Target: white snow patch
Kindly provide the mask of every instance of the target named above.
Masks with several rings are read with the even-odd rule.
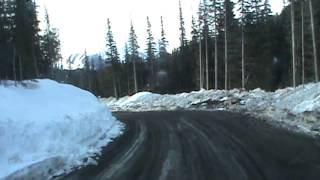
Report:
[[[100,103],[96,97],[88,92],[67,84],[60,84],[54,81],[48,80],[39,80],[35,81],[25,81],[21,84],[15,86],[15,82],[9,81],[4,84],[0,85],[0,144],[0,179],[24,179],[31,176],[37,177],[37,179],[46,179],[50,176],[60,174],[68,171],[77,166],[84,165],[95,162],[91,157],[100,153],[102,148],[122,133],[123,125],[113,117],[111,113],[104,104]]]

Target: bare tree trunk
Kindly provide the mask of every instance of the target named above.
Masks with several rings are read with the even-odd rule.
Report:
[[[304,33],[304,1],[300,2],[302,3],[301,6],[301,23],[302,27],[301,25],[302,33],[301,35],[302,39],[302,43],[301,47],[302,45],[301,51],[302,49],[302,84],[305,84],[305,55],[304,42],[305,44],[304,40],[305,42]]]
[[[228,39],[227,34],[227,7],[226,0],[225,1],[225,26],[224,24],[225,28],[225,90],[229,89],[228,88],[228,50],[227,37]]]
[[[129,77],[128,75],[127,83],[128,93],[127,91],[129,97],[130,93],[130,84]]]
[[[199,77],[200,85],[199,83],[200,87],[200,90],[203,89],[203,85],[202,72],[202,42],[201,33],[199,33],[199,62],[200,72]],[[199,25],[199,31],[200,29],[200,23]]]
[[[217,14],[216,5],[216,0],[213,1],[214,9],[213,11],[214,15],[214,33],[215,31],[214,36],[214,42],[215,40],[214,44],[215,58],[214,62],[215,66],[215,70],[214,75],[215,79],[214,82],[216,91],[218,88],[218,51],[217,53],[218,49],[217,36],[217,16],[216,18]]]
[[[13,46],[13,67],[12,65],[13,69],[13,75],[14,81],[17,81],[16,72],[16,49],[14,44]]]
[[[245,53],[244,44],[245,46],[244,41],[244,37],[245,39],[244,34],[244,27],[243,18],[243,14],[242,16],[241,28],[242,30],[242,88],[244,91],[245,87],[245,61],[244,57]]]
[[[205,42],[206,56],[206,89],[209,90],[209,72],[208,57],[208,36],[206,33],[205,38]]]
[[[126,75],[128,76],[126,76],[127,80],[126,78],[127,84],[127,95],[130,95],[130,73],[129,69],[130,69],[128,65],[129,64],[125,64]]]
[[[217,91],[218,87],[218,54],[217,50],[218,52],[217,43],[218,45],[217,40],[217,34],[215,34],[215,88]]]
[[[34,67],[36,78],[39,78],[39,75],[38,62],[36,57],[34,48],[32,48],[32,57],[33,59]]]
[[[112,80],[113,84],[114,96],[116,98],[118,98],[117,86],[115,72],[114,68],[114,64],[112,64]]]
[[[118,98],[117,87],[115,77],[114,70],[112,70],[112,78],[113,82],[114,96],[116,98]]]
[[[319,78],[318,76],[318,72],[317,55],[316,43],[315,32],[314,19],[313,15],[313,11],[312,0],[309,0],[309,6],[310,12],[311,24],[312,36],[313,46],[314,62],[314,68],[315,76],[315,80],[316,82],[320,81],[317,79]]]
[[[150,88],[151,90],[154,89],[155,81],[155,72],[154,65],[154,61],[155,60],[151,59],[151,79]]]
[[[291,1],[291,29],[292,33],[291,31],[292,37],[292,64],[293,78],[292,76],[293,80],[293,87],[296,87],[296,62],[295,45],[295,23],[294,18],[295,20],[294,13],[294,1]]]
[[[134,58],[133,61],[133,67],[134,79],[134,83],[135,93],[139,92],[138,91],[137,77],[136,74],[136,62]]]
[[[54,77],[54,65],[51,61],[50,68],[51,68],[50,71],[50,75],[52,79],[56,79]]]
[[[18,56],[19,64],[19,76],[21,82],[23,79],[23,68],[22,61],[20,53]]]

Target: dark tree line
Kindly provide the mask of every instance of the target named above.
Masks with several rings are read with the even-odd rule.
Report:
[[[183,10],[179,1],[179,33],[180,46],[170,53],[167,49],[169,43],[166,38],[166,30],[165,19],[159,18],[161,25],[161,38],[156,40],[152,31],[152,22],[146,16],[147,33],[146,47],[139,46],[133,22],[128,31],[130,35],[121,58],[113,36],[111,20],[107,19],[106,44],[106,50],[105,55],[96,57],[88,56],[85,52],[82,56],[84,67],[74,70],[61,70],[54,66],[61,58],[59,54],[59,42],[56,30],[50,28],[49,18],[47,18],[47,28],[45,35],[39,36],[39,31],[34,1],[0,0],[1,26],[1,52],[0,57],[1,79],[23,79],[48,76],[52,73],[55,79],[71,83],[104,97],[111,96],[119,97],[132,94],[141,91],[151,91],[161,93],[175,93],[202,89],[227,89],[236,88],[251,89],[259,87],[269,90],[318,81],[318,64],[317,50],[320,45],[320,2],[313,0],[298,0],[285,2],[281,14],[273,15],[268,0],[201,0],[197,16],[192,18],[191,38],[188,39],[186,30]],[[69,66],[75,61],[71,56],[68,60]]]
[[[49,18],[48,14],[46,12],[46,22],[47,26],[42,36],[40,33],[39,23],[37,15],[36,4],[34,0],[0,0],[0,79],[6,79],[19,80],[39,78],[47,77],[51,77],[55,63],[61,60],[60,51],[60,43],[56,29],[50,27]]]
[[[234,88],[253,89],[259,87],[267,90],[271,90],[311,82],[317,82],[318,78],[317,72],[318,66],[316,52],[320,42],[320,36],[316,35],[320,33],[320,2],[310,0],[297,0],[293,2],[286,2],[281,14],[273,15],[268,0],[238,0],[237,2],[229,0],[203,0],[199,5],[198,16],[192,18],[191,40],[187,39],[183,10],[179,2],[179,14],[180,46],[171,52],[167,51],[168,42],[165,36],[165,21],[161,16],[161,38],[156,42],[152,33],[152,22],[147,18],[147,32],[146,46],[144,50],[139,46],[133,24],[131,25],[123,59],[117,55],[116,61],[109,57],[108,52],[116,47],[114,41],[107,43],[107,57],[104,61],[106,65],[91,72],[98,74],[92,81],[97,83],[97,88],[93,88],[95,94],[103,96],[121,96],[130,95],[140,91],[151,91],[161,93],[176,93],[201,89],[229,89]],[[108,29],[108,37],[112,32]],[[88,89],[84,85],[80,87]],[[75,85],[79,81],[75,80]]]

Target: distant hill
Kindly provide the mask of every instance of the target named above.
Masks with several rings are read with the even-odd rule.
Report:
[[[111,65],[109,61],[108,63],[106,60],[105,54],[103,53],[97,53],[95,54],[87,55],[89,60],[90,68],[97,70],[100,69],[104,68]],[[82,54],[78,53],[77,54],[73,54],[68,57],[67,62],[67,69],[80,69],[84,67],[85,59],[85,55],[83,52]]]

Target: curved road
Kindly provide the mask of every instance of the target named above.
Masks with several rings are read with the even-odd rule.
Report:
[[[214,112],[178,111],[175,112],[119,113],[115,115],[126,124],[127,128],[125,133],[106,148],[97,166],[88,166],[69,175],[63,179],[76,180],[80,179],[113,180],[268,180],[320,180],[320,139],[312,139],[304,136],[291,133],[285,130],[272,127],[261,120],[256,120],[243,115],[224,112]]]

